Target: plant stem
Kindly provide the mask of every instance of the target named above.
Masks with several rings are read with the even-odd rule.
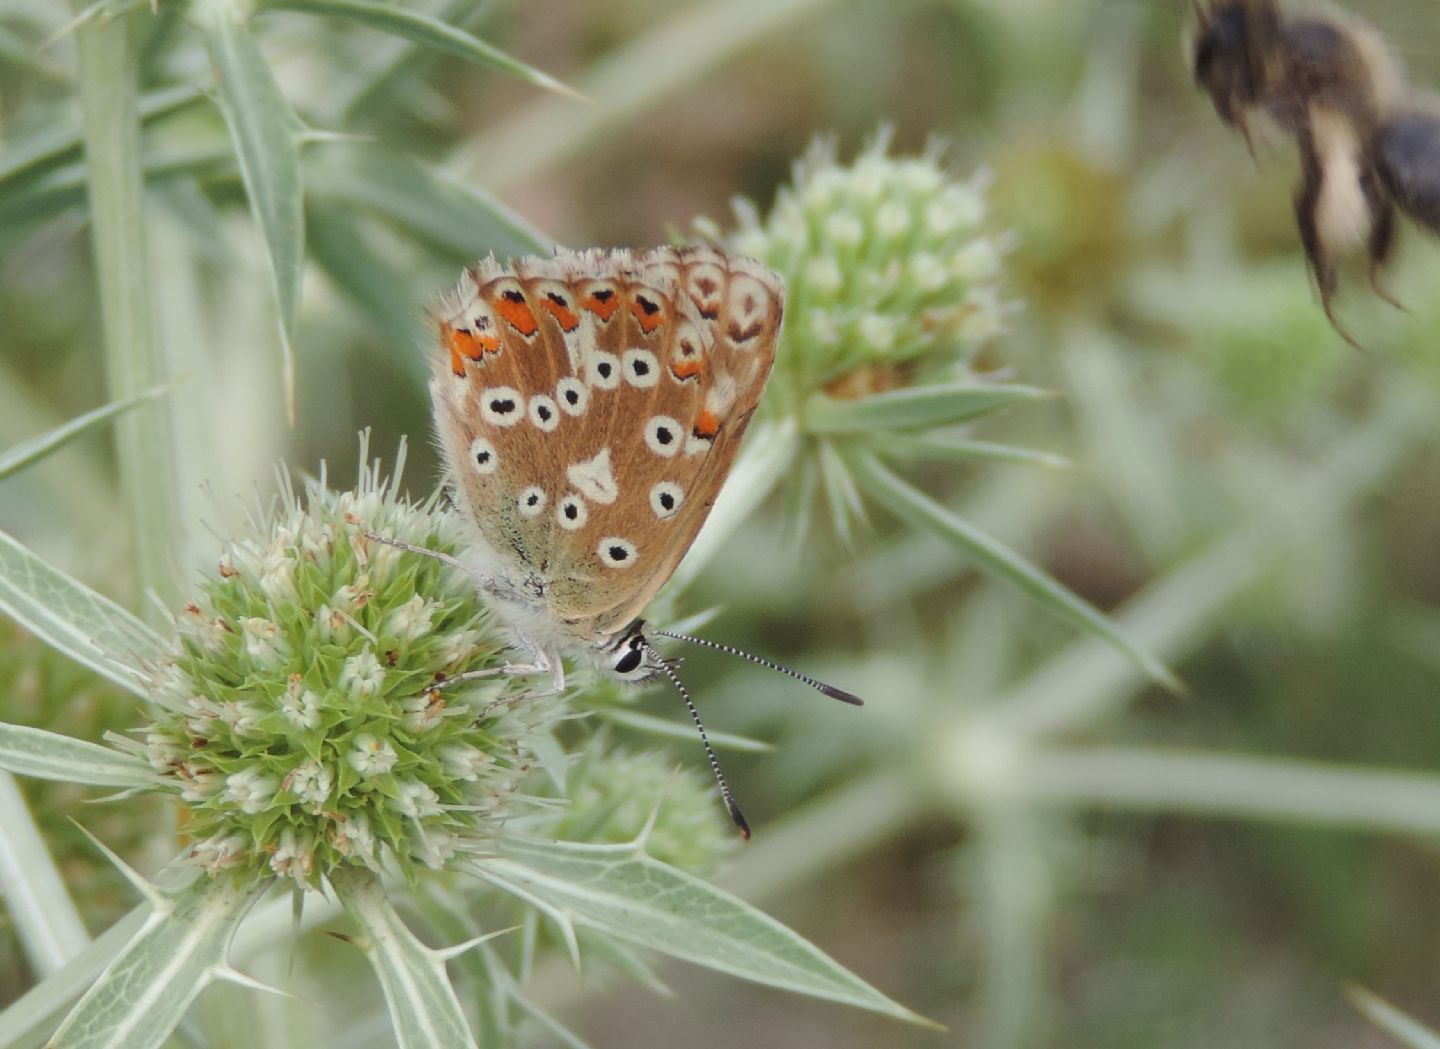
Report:
[[[168,377],[155,334],[146,246],[138,95],[128,19],[99,17],[87,18],[75,31],[80,99],[84,126],[93,249],[100,306],[107,385],[111,399],[126,398],[162,383]],[[176,595],[176,511],[174,454],[169,406],[162,400],[143,405],[116,423],[116,444],[121,489],[128,523],[137,590],[149,586],[169,601]],[[90,6],[86,0],[70,0],[77,15]]]

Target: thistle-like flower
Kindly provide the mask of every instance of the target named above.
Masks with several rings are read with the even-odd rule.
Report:
[[[356,491],[335,493],[320,482],[306,484],[303,501],[285,493],[247,536],[232,542],[194,600],[184,607],[168,657],[152,668],[153,723],[144,731],[144,752],[161,782],[182,798],[192,863],[248,885],[280,874],[312,888],[342,863],[379,869],[391,861],[409,875],[418,865],[438,867],[490,838],[523,771],[532,763],[526,738],[546,716],[545,703],[515,703],[521,683],[502,675],[459,689],[445,687],[448,677],[499,666],[503,645],[470,580],[433,558],[383,544],[367,532],[441,553],[454,553],[459,543],[458,524],[430,501],[416,505],[400,498],[372,467]]]
[[[739,228],[727,235],[709,220],[696,223],[701,234],[766,263],[784,277],[787,289],[786,315],[770,389],[762,410],[778,434],[802,438],[783,452],[795,458],[794,470],[769,469],[770,476],[785,476],[801,514],[796,531],[803,531],[811,493],[822,487],[836,531],[848,536],[851,518],[862,512],[865,493],[897,509],[896,483],[882,462],[893,457],[950,459],[993,456],[995,449],[970,440],[966,428],[977,418],[1013,402],[1042,395],[1033,388],[1000,382],[976,361],[980,348],[1002,328],[1003,311],[998,286],[1006,243],[986,230],[985,176],[957,180],[943,166],[938,148],[910,158],[889,155],[889,134],[881,132],[851,165],[840,164],[833,146],[820,142],[797,164],[792,184],[782,189],[767,215],[746,199],[735,204]]]
[[[953,380],[971,361],[977,348],[1001,328],[997,282],[1003,245],[985,232],[984,177],[959,182],[945,171],[937,148],[907,159],[888,155],[889,135],[882,133],[849,167],[839,164],[833,145],[818,142],[796,166],[792,185],[782,189],[767,216],[746,199],[735,203],[739,226],[726,240],[736,251],[759,258],[786,278],[787,312],[772,394],[786,407],[819,390],[844,399],[907,386],[940,375]],[[701,222],[702,234],[720,237],[715,225]]]

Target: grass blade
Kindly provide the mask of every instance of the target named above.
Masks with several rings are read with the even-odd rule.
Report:
[[[1129,657],[1155,681],[1177,691],[1182,687],[1172,673],[1155,657],[1130,641],[1109,618],[1016,552],[902,480],[873,458],[865,455],[854,460],[860,482],[876,501],[913,525],[936,534],[971,557],[986,572],[1011,582],[1040,605],[1084,630],[1101,637]]]
[[[371,2],[367,0],[269,0],[268,8],[347,18],[453,56],[515,76],[531,84],[573,99],[581,98],[578,93],[553,77],[515,58],[461,29],[424,12],[390,3]]]
[[[313,192],[316,199],[332,207],[358,208],[400,226],[416,237],[447,250],[466,263],[491,250],[500,258],[551,253],[555,242],[483,190],[460,183],[425,166],[404,158],[380,155],[377,151],[354,150],[338,153]]]
[[[71,124],[62,122],[48,125],[24,137],[9,139],[4,157],[0,159],[0,193],[8,192],[10,183],[37,176],[64,164],[80,160],[83,152],[83,130]],[[150,124],[205,97],[201,91],[191,85],[179,85],[160,89],[141,96],[138,102],[138,113],[141,125]]]
[[[1041,399],[1051,396],[1050,392],[1035,387],[1013,384],[964,382],[951,384],[913,387],[883,392],[852,400],[840,400],[821,395],[812,396],[805,408],[805,427],[809,432],[824,435],[871,433],[878,429],[925,429],[970,420],[1019,402]]]
[[[40,729],[0,723],[0,768],[15,774],[53,781],[114,788],[127,788],[153,785],[153,779],[148,769],[136,759],[100,745]]]
[[[298,132],[301,124],[282,95],[271,70],[236,6],[225,0],[203,0],[195,5],[195,15],[205,34],[208,50],[217,75],[220,100],[253,215],[263,234],[277,302],[284,385],[288,415],[294,419],[295,371],[291,342],[297,316],[304,256],[303,189],[300,170]]]
[[[1379,997],[1360,987],[1347,988],[1347,995],[1358,1010],[1377,1026],[1410,1049],[1440,1049],[1440,1035]]]
[[[81,415],[48,433],[14,446],[0,454],[0,480],[38,461],[77,438],[89,429],[118,415],[141,403],[166,391],[169,387],[157,387],[136,395],[116,401]]]
[[[91,939],[31,809],[13,776],[0,772],[0,894],[10,922],[20,940],[27,963],[37,977],[44,978],[62,970],[70,960],[82,954]]]
[[[785,926],[728,893],[646,855],[637,847],[530,841],[511,838],[504,843],[502,856],[476,860],[474,871],[498,887],[547,904],[580,925],[692,962],[766,985],[878,1012],[907,1022],[929,1025],[929,1021],[889,999]]]
[[[57,650],[137,695],[146,696],[145,681],[137,667],[161,649],[161,639],[146,625],[119,606],[35,555],[7,533],[0,532],[0,609]]]
[[[959,434],[936,433],[920,435],[897,434],[886,442],[885,451],[887,456],[908,457],[935,462],[971,462],[978,461],[1001,462],[1041,466],[1058,469],[1071,467],[1072,462],[1064,456],[1041,450],[968,438]]]

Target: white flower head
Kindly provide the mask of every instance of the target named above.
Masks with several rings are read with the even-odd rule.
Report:
[[[248,845],[247,838],[242,834],[238,833],[214,835],[194,846],[189,857],[213,877],[247,857]]]
[[[438,606],[436,602],[430,601],[417,594],[408,601],[392,610],[387,616],[382,629],[383,633],[394,636],[406,641],[414,641],[425,635],[431,629],[434,613]]]
[[[422,733],[434,728],[440,724],[447,709],[443,696],[438,690],[432,689],[406,699],[403,706],[405,712],[404,721],[406,728],[415,733]]]
[[[282,665],[288,657],[288,645],[277,624],[265,618],[241,618],[239,622],[245,643],[247,655],[261,669],[274,669]]]
[[[361,652],[346,658],[339,677],[339,687],[358,697],[366,697],[378,694],[384,685],[385,675],[384,669],[372,650],[368,646]]]
[[[292,604],[298,597],[295,587],[295,560],[289,548],[270,549],[260,560],[259,586],[269,599],[273,605]]]
[[[825,223],[825,233],[828,240],[843,248],[854,248],[862,243],[865,235],[864,226],[857,217],[849,213],[838,213],[830,216]]]
[[[294,793],[313,811],[319,811],[329,798],[333,783],[333,775],[329,767],[313,759],[309,759],[295,768],[288,778],[288,787]]]
[[[236,804],[247,814],[254,815],[269,807],[278,785],[275,777],[266,775],[256,768],[249,768],[225,777],[225,798]]]
[[[319,727],[321,723],[321,698],[314,691],[304,688],[300,674],[292,674],[289,679],[287,690],[280,702],[281,712],[290,724],[297,728],[311,730]]]
[[[469,781],[477,780],[480,774],[492,760],[484,751],[468,744],[449,744],[438,748],[444,771],[453,778]]]
[[[416,780],[408,780],[399,784],[399,796],[394,803],[396,808],[405,816],[412,819],[423,819],[427,817],[438,815],[443,811],[440,805],[438,794],[427,785]]]
[[[307,835],[297,832],[292,828],[287,828],[281,831],[279,845],[271,858],[270,867],[278,875],[291,877],[298,883],[306,882],[313,870],[314,862],[313,844]]]
[[[365,778],[390,773],[399,758],[389,740],[380,740],[370,733],[363,733],[355,737],[354,748],[348,756],[349,763],[361,777]]]

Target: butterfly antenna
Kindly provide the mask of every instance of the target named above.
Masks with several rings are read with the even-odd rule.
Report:
[[[710,742],[699,713],[688,690],[673,667],[656,652],[652,646],[642,641],[641,645],[649,658],[659,667],[681,696],[698,731],[710,767],[719,787],[723,801],[732,820],[746,841],[751,838],[751,830],[733,795],[720,767],[718,759]]]
[[[859,697],[776,662],[729,645],[689,635],[656,630],[653,634],[698,645],[742,658],[805,683],[826,696],[851,705],[862,706],[864,701]]]

